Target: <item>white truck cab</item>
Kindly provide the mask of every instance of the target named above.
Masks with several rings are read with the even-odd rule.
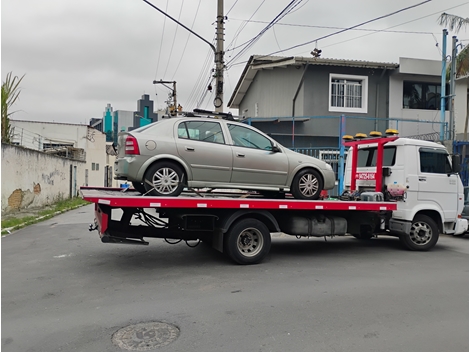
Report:
[[[459,235],[464,234],[468,229],[468,220],[462,219],[461,215],[464,207],[464,189],[458,173],[460,169],[460,162],[458,156],[450,156],[446,149],[443,145],[434,142],[396,137],[387,142],[383,143],[382,166],[382,172],[377,171],[378,147],[380,139],[372,138],[369,144],[366,138],[349,150],[344,177],[345,192],[360,194],[366,192],[373,195],[373,190],[378,194],[382,193],[385,200],[397,201],[397,207],[388,223],[389,231],[398,235],[416,232],[424,236],[415,236],[415,245],[426,245],[425,233],[427,227],[436,225],[440,233]],[[356,166],[357,171],[353,172],[353,152],[357,149]],[[379,190],[377,186],[376,179],[381,177]],[[429,224],[429,218],[435,224]]]

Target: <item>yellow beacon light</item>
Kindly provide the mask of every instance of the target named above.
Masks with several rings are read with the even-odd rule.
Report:
[[[378,131],[372,131],[368,134],[372,137],[381,137],[382,135],[382,133]]]
[[[352,140],[355,138],[351,135],[343,135],[342,139],[346,141],[351,140]]]
[[[386,135],[398,135],[398,130],[394,129],[388,129],[385,131]]]
[[[362,139],[367,137],[367,135],[363,133],[356,133],[355,138],[358,139]]]

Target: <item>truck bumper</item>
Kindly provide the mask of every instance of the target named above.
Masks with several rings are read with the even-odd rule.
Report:
[[[392,234],[400,235],[403,234],[409,234],[411,230],[411,222],[398,220],[394,219],[390,219],[389,222],[389,229]]]
[[[457,219],[454,235],[460,235],[465,233],[468,232],[469,228],[468,220],[466,219]]]

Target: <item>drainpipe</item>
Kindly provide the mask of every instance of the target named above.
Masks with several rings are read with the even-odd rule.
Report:
[[[374,126],[374,130],[377,131],[378,131],[378,121],[379,107],[380,89],[380,83],[386,71],[386,68],[384,68],[379,78],[379,80],[376,84],[376,108]]]
[[[295,106],[296,100],[300,91],[302,84],[303,84],[305,75],[309,64],[307,63],[304,68],[301,78],[298,85],[297,89],[293,98],[292,109],[292,148],[294,148],[295,144],[294,140],[295,128]]]

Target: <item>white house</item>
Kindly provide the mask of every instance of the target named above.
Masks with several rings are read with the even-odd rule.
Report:
[[[66,123],[31,121],[10,120],[13,130],[13,144],[21,145],[27,148],[78,160],[83,160],[86,162],[85,173],[77,179],[78,186],[101,186],[110,185],[105,182],[109,179],[108,174],[113,167],[107,163],[110,161],[106,151],[107,150],[106,137],[104,133],[86,125]]]

